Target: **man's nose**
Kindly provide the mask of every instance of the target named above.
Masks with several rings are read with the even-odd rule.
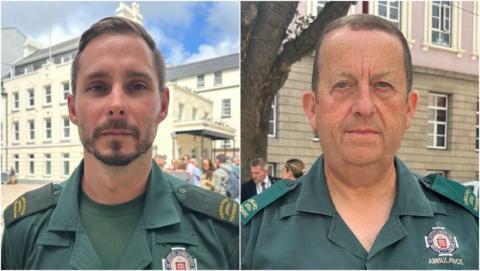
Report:
[[[363,83],[365,84],[359,84],[358,88],[353,98],[354,99],[352,107],[352,113],[358,116],[366,117],[370,116],[374,113],[375,109],[373,102],[372,98],[373,99],[369,84],[367,83]]]
[[[109,98],[108,106],[107,110],[107,114],[112,117],[124,117],[126,113],[126,100],[127,98],[123,90],[123,86],[114,86],[108,98]]]

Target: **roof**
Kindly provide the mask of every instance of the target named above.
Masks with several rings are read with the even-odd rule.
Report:
[[[167,81],[175,80],[175,79],[222,70],[239,67],[239,53],[228,55],[196,62],[167,68],[166,73]],[[80,38],[78,37],[52,46],[52,55],[56,55],[79,48],[78,46]],[[38,60],[46,58],[49,56],[49,47],[35,51],[35,52],[30,55],[21,59],[14,63],[15,66],[31,63]]]
[[[216,58],[201,61],[167,68],[166,73],[166,77],[167,81],[171,81],[177,79],[191,76],[201,74],[222,70],[239,67],[239,53],[228,55]]]
[[[11,30],[15,31],[21,35],[26,39],[28,38],[19,30],[15,27],[2,27],[1,30],[4,31]]]
[[[73,50],[78,48],[79,39],[81,39],[78,37],[73,39],[72,39],[52,46],[52,55],[56,55],[62,53]],[[26,57],[25,57],[14,63],[16,66],[25,64],[33,62],[42,59],[47,58],[49,55],[49,51],[50,47],[49,47],[42,49],[38,50]]]

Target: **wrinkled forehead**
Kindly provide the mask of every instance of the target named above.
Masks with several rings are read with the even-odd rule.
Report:
[[[396,51],[401,55],[403,50],[401,42],[395,35],[379,29],[353,29],[349,26],[343,26],[338,28],[337,28],[330,31],[326,34],[321,44],[320,51],[320,57],[331,51],[345,50],[346,49],[351,50],[353,53],[362,51],[365,47],[372,47],[383,48],[387,47]]]

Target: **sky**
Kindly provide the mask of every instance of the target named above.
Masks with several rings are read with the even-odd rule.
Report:
[[[165,57],[167,65],[179,65],[239,52],[239,38],[240,34],[239,23],[239,1],[202,2],[198,1],[177,1],[171,2],[137,1],[144,19],[144,26],[153,38]],[[114,15],[116,9],[119,5],[119,1],[99,2],[90,1],[84,2],[74,2],[54,1],[47,2],[35,1],[29,2],[1,1],[1,27],[14,27],[28,37],[39,42],[45,46],[49,45],[51,32],[52,45],[77,37],[91,25],[101,18]],[[123,1],[127,5],[131,6],[131,2]]]

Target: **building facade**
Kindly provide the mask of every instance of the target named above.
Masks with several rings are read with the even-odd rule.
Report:
[[[2,79],[2,95],[1,134],[2,145],[1,156],[1,172],[9,172],[13,167],[19,180],[25,182],[58,182],[68,177],[83,157],[83,147],[79,139],[77,127],[70,122],[67,106],[67,97],[71,93],[70,72],[72,61],[78,49],[79,37],[50,47],[31,51],[32,46],[25,43],[26,55],[12,64],[10,75]],[[167,118],[159,125],[153,145],[153,154],[167,155],[168,159],[177,158],[186,154],[198,159],[203,157],[212,158],[219,151],[233,153],[239,149],[239,81],[239,56],[235,55],[174,67],[167,67],[167,86],[170,90],[170,108]],[[116,11],[118,16],[130,17],[140,23],[142,19],[138,5],[133,3],[131,8],[122,3]],[[205,77],[203,87],[197,87],[201,76]],[[232,142],[229,149],[221,142]]]
[[[398,155],[411,169],[420,174],[437,173],[459,181],[478,180],[478,43],[478,3],[473,1],[360,1],[350,8],[349,14],[368,13],[386,18],[398,26],[408,41],[412,55],[414,69],[413,86],[420,94],[415,117],[412,126],[405,134]],[[304,114],[301,104],[301,98],[304,91],[309,91],[311,87],[311,76],[313,64],[313,57],[309,56],[294,64],[285,85],[280,90],[272,105],[271,126],[268,144],[268,159],[278,176],[286,160],[296,157],[303,160],[308,168],[321,152],[321,147]],[[317,15],[327,1],[311,2],[300,2],[299,13]]]

